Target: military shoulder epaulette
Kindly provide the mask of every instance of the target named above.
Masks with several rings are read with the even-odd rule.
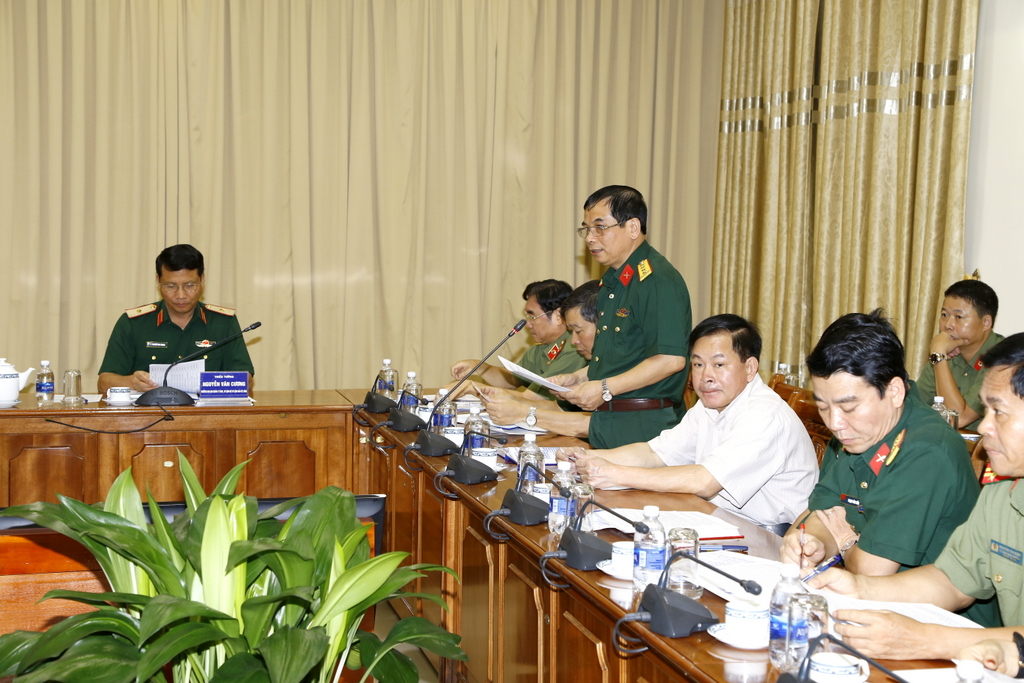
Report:
[[[148,304],[128,309],[125,312],[128,318],[134,318],[154,312],[158,309],[157,304],[153,303]]]
[[[219,313],[228,316],[235,316],[235,309],[230,308],[221,306],[204,303],[205,308],[211,311]]]

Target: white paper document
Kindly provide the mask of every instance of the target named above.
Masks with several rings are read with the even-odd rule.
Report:
[[[668,511],[662,510],[660,514],[660,520],[666,530],[678,527],[692,528],[696,530],[701,539],[718,539],[737,538],[741,536],[738,527],[713,516],[703,513],[691,511]],[[597,510],[591,517],[594,530],[613,528],[628,534],[634,534],[634,527],[602,510]],[[614,508],[616,512],[633,521],[643,521],[643,510],[636,509]]]
[[[200,373],[205,371],[205,359],[200,359],[175,365],[172,371],[167,385],[181,390],[193,395],[198,395],[200,387]],[[169,364],[151,364],[149,369],[151,380],[159,386],[163,386],[165,377]]]
[[[527,380],[531,383],[536,383],[551,390],[558,391],[567,391],[568,388],[553,383],[542,377],[499,355],[498,358],[505,368],[507,370],[518,377]]]

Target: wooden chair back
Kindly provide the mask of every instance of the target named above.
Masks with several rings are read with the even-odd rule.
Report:
[[[769,386],[794,410],[806,429],[813,445],[818,462],[820,467],[829,440],[833,437],[831,432],[825,425],[814,401],[812,392],[786,383],[782,374],[776,374],[770,379]]]
[[[973,468],[977,477],[980,481],[988,461],[987,453],[981,444],[982,440],[978,433],[970,430],[963,429],[958,431],[964,437]]]

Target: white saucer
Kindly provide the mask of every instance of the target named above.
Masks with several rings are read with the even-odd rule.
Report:
[[[626,574],[613,573],[611,570],[611,559],[604,560],[597,563],[597,567],[603,572],[608,575],[621,580],[627,580],[631,581],[633,577],[632,571]]]
[[[728,628],[726,624],[719,623],[711,626],[706,631],[720,641],[726,644],[739,649],[750,650],[764,649],[768,647],[769,641],[768,635],[766,632],[763,639],[752,640],[746,637],[737,637],[737,634]]]
[[[12,408],[21,402],[20,400],[16,400],[12,402],[8,401],[0,402],[0,409]]]
[[[109,398],[102,399],[109,405],[114,406],[128,406],[134,404],[135,399],[129,399],[126,401],[115,401]]]

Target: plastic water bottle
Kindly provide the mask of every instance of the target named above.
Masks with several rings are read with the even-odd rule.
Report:
[[[770,615],[770,623],[769,658],[772,664],[782,671],[789,671],[799,665],[807,650],[807,628],[806,613],[801,620],[796,610],[791,614],[794,618],[791,624],[790,597],[805,592],[799,580],[799,567],[794,564],[782,564],[781,569],[781,579],[774,589],[771,598],[769,607]]]
[[[634,534],[634,585],[642,591],[649,584],[658,582],[664,569],[667,558],[667,545],[666,532],[660,520],[660,510],[658,506],[647,505],[643,509],[644,517],[643,521],[650,528],[646,534],[638,531]]]
[[[449,429],[457,424],[456,409],[454,402],[444,400],[449,393],[447,389],[439,389],[436,399],[438,406],[434,413],[430,430],[439,434],[445,434],[445,428]]]
[[[396,369],[391,366],[391,359],[383,359],[382,367],[378,374],[377,383],[377,393],[381,394],[393,400],[397,400],[398,396],[398,373]]]
[[[464,431],[465,435],[465,439],[464,443],[472,456],[472,450],[478,448],[484,448],[489,446],[487,436],[490,436],[490,423],[489,419],[485,418],[482,413],[482,406],[478,404],[472,404],[470,407],[470,415],[465,425]]]
[[[556,534],[560,534],[564,531],[569,520],[575,515],[576,503],[572,490],[575,480],[571,470],[573,465],[567,461],[560,461],[557,465],[557,470],[553,477],[554,484],[551,488],[548,521],[549,532]],[[563,497],[559,491],[559,487],[569,488],[569,497]]]
[[[46,360],[42,360],[40,364],[40,368],[36,376],[36,400],[39,405],[53,402],[54,394],[54,374],[50,366],[50,361]]]
[[[532,495],[535,482],[540,482],[542,478],[538,471],[525,467],[528,463],[533,465],[539,470],[543,471],[544,467],[543,455],[536,443],[536,433],[527,433],[524,437],[524,443],[519,450],[519,466],[518,470],[522,483],[522,491]]]
[[[940,413],[943,419],[955,429],[958,429],[959,412],[954,409],[950,408],[945,405],[943,396],[935,396],[932,406],[932,409]]]
[[[422,385],[417,379],[417,373],[410,370],[407,374],[407,379],[403,387],[404,394],[402,396],[402,409],[415,414],[419,405],[419,399],[422,395]]]

